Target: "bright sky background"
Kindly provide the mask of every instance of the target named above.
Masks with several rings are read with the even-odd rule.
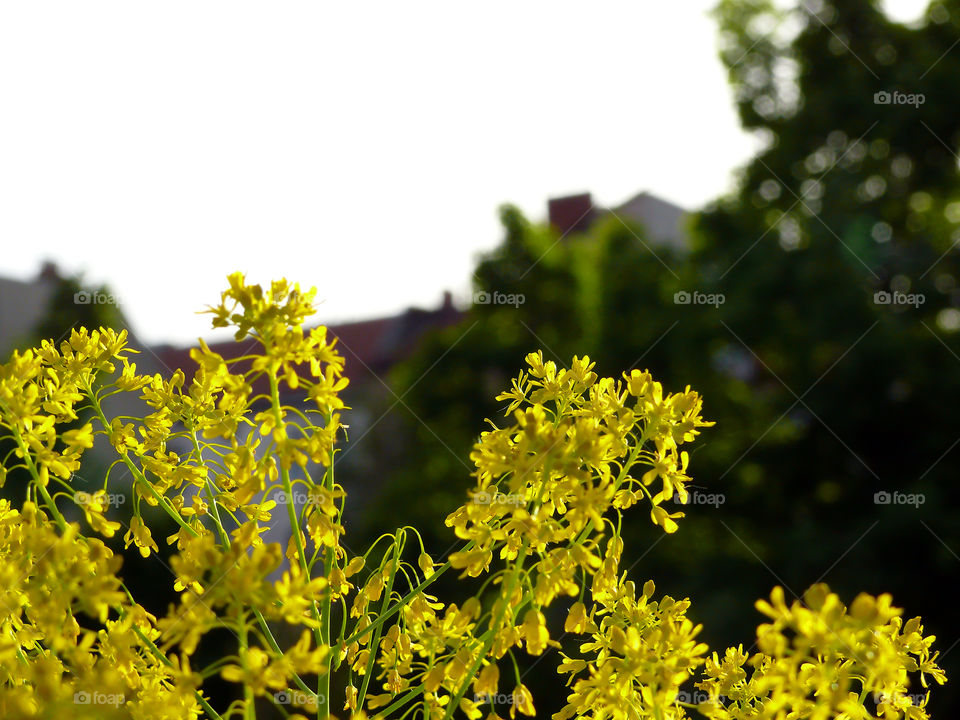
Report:
[[[260,283],[280,276],[318,287],[323,321],[360,318],[438,304],[445,287],[466,298],[475,255],[499,242],[496,206],[511,201],[533,218],[543,218],[547,197],[587,190],[602,204],[616,204],[644,189],[692,209],[729,190],[732,170],[748,159],[755,144],[738,127],[708,11],[714,0],[596,2],[356,3],[206,1],[122,2],[6,2],[0,6],[0,275],[33,278],[44,258],[114,289],[134,330],[147,342],[189,342],[209,328],[209,317],[192,314],[217,298],[227,273],[238,268]],[[897,19],[914,19],[926,4],[915,0],[888,0],[884,5]]]

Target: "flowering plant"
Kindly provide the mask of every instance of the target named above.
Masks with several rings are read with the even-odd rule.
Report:
[[[673,534],[683,513],[665,510],[666,501],[687,499],[689,454],[680,448],[705,428],[699,395],[690,390],[667,395],[649,373],[633,370],[619,379],[598,377],[586,356],[564,370],[535,352],[500,400],[507,401],[507,425],[484,431],[472,452],[476,481],[465,502],[446,519],[462,546],[440,563],[428,555],[416,530],[407,526],[384,535],[364,554],[352,554],[342,542],[345,492],[333,476],[341,423],[344,360],[323,327],[304,331],[313,295],[280,280],[266,290],[234,274],[213,313],[215,327],[234,327],[237,340],[252,339],[251,353],[225,359],[202,343],[190,353],[198,367],[189,385],[180,369],[170,377],[139,375],[123,331],[75,329],[67,341],[16,353],[0,370],[0,428],[13,444],[0,469],[0,486],[12,469],[28,474],[25,502],[0,501],[0,713],[5,718],[255,718],[258,698],[291,718],[332,716],[496,719],[501,688],[508,689],[509,715],[536,716],[535,701],[519,675],[515,653],[539,656],[559,645],[558,629],[549,627],[546,610],[557,601],[569,605],[562,633],[582,636],[577,655],[558,654],[569,697],[554,719],[713,718],[926,718],[927,692],[910,694],[911,676],[945,682],[918,618],[904,622],[888,596],[859,595],[848,608],[822,584],[788,606],[780,587],[756,606],[770,621],[759,627],[753,656],[736,647],[710,656],[687,612],[690,601],[656,596],[652,580],[639,589],[621,568],[623,513],[644,502],[656,527]],[[179,599],[162,617],[147,612],[124,584],[120,560],[103,542],[124,528],[107,514],[109,498],[128,486],[133,498],[123,540],[146,558],[159,551],[149,513],[164,512],[175,525],[171,566]],[[95,493],[79,493],[73,482],[83,456],[101,436],[116,457]],[[431,584],[452,569],[485,582],[481,591],[458,606],[430,594]],[[237,651],[204,667],[193,666],[199,642],[217,628],[237,637]],[[203,683],[215,674],[238,686],[240,697],[225,708],[214,708]],[[108,416],[110,398],[133,392],[151,409],[141,417]],[[286,547],[260,537],[284,516],[292,531]],[[331,677],[343,678],[342,707],[331,707]],[[310,406],[281,401],[281,389],[299,392]],[[282,647],[276,636],[293,627],[298,638]],[[74,506],[84,522],[67,521]]]

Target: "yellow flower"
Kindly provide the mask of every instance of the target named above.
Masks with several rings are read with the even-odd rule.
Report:
[[[269,661],[269,656],[260,648],[254,647],[241,651],[240,657],[242,665],[229,664],[223,667],[220,674],[226,680],[231,682],[242,683],[253,688],[255,694],[264,694],[267,687],[266,677],[264,671]]]
[[[587,615],[584,603],[580,602],[575,602],[570,609],[564,627],[564,632],[581,633],[587,632],[589,628],[595,627],[593,622]]]
[[[486,663],[474,681],[473,690],[479,701],[486,701],[498,694],[499,680],[499,667],[494,663]]]
[[[522,633],[529,654],[535,656],[541,655],[546,648],[550,640],[545,618],[542,613],[533,609],[529,609],[525,614],[524,619]]]
[[[125,547],[129,547],[132,541],[136,544],[142,557],[146,558],[149,557],[151,550],[157,553],[159,549],[152,537],[149,529],[143,522],[139,516],[135,516],[131,519],[128,531],[124,537],[125,543]]]
[[[512,701],[510,711],[511,718],[515,718],[517,712],[531,717],[535,717],[536,713],[533,702],[533,698],[528,688],[524,684],[519,684],[514,690],[512,694]]]
[[[213,313],[213,324],[252,339],[242,357],[223,357],[201,341],[190,357],[198,364],[189,384],[182,369],[166,377],[137,375],[123,331],[76,329],[59,346],[47,341],[0,366],[0,422],[13,445],[0,484],[11,466],[28,475],[27,499],[19,509],[0,498],[0,705],[8,715],[74,717],[91,709],[73,694],[93,691],[124,699],[118,717],[198,720],[206,707],[202,680],[216,674],[242,685],[244,698],[223,712],[224,717],[252,710],[250,695],[297,691],[292,704],[316,714],[319,695],[295,690],[315,676],[350,671],[364,682],[346,687],[344,708],[357,720],[404,697],[395,714],[449,720],[457,713],[479,720],[499,693],[499,661],[521,649],[540,657],[552,645],[547,609],[559,596],[576,598],[562,627],[580,635],[579,657],[560,656],[568,701],[553,720],[682,720],[690,707],[680,691],[694,681],[707,699],[697,710],[716,720],[784,717],[866,719],[863,697],[885,718],[927,719],[928,684],[947,680],[918,617],[905,622],[889,595],[858,595],[848,609],[825,585],[816,585],[790,605],[779,587],[756,606],[764,615],[752,657],[740,646],[710,656],[687,612],[690,600],[654,599],[654,583],[638,586],[621,567],[624,513],[640,502],[649,502],[652,522],[671,534],[684,514],[667,512],[666,502],[687,497],[689,453],[681,447],[707,426],[697,392],[668,393],[646,370],[599,378],[589,357],[574,357],[568,370],[536,351],[499,399],[507,404],[503,427],[492,422],[472,449],[475,485],[446,521],[462,544],[439,569],[413,528],[403,527],[367,553],[374,570],[364,576],[365,558],[342,547],[345,491],[334,482],[332,463],[343,428],[344,359],[325,328],[303,329],[314,296],[283,280],[261,288],[235,272]],[[95,534],[112,536],[121,525],[106,518],[112,496],[133,491],[132,516],[124,540],[145,558],[159,550],[141,511],[143,501],[178,527],[167,541],[177,546],[171,562],[179,598],[159,620],[126,595],[118,557],[96,537],[85,536],[55,505],[100,433],[118,456],[96,492],[73,494]],[[456,605],[429,594],[429,584],[449,566],[475,578],[490,572],[482,593]],[[225,628],[248,640],[236,656],[193,670],[189,659],[209,632]],[[110,417],[105,398],[131,392],[150,409],[143,417]],[[274,511],[290,519],[289,562],[277,580],[285,548],[260,536],[275,522]],[[531,692],[521,683],[512,693],[510,715],[536,716]],[[269,491],[303,487],[309,501],[277,503]],[[293,647],[271,635],[278,622],[301,628]],[[287,388],[310,402],[286,405]],[[82,407],[92,419],[71,430]],[[115,714],[98,703],[98,717]]]
[[[62,437],[64,442],[68,448],[80,451],[93,447],[93,429],[92,424],[88,422],[79,429],[70,430],[65,432]]]
[[[669,513],[660,506],[654,506],[651,510],[651,517],[654,523],[663,528],[665,532],[669,534],[676,532],[678,526],[675,519],[684,517],[684,513],[680,512],[673,513]]]

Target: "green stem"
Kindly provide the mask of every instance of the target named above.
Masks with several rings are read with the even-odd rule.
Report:
[[[333,658],[332,651],[325,660],[326,670],[318,676],[318,693],[319,697],[317,715],[321,719],[330,716],[330,677]],[[322,644],[330,646],[331,632],[332,598],[328,591],[321,601],[322,605],[320,613],[322,618],[320,630]],[[334,483],[334,473],[333,454],[331,450],[330,464],[327,469],[324,482],[326,489],[332,491]],[[325,574],[329,577],[335,561],[334,548],[327,548],[324,569]]]
[[[249,631],[246,620],[241,610],[238,614],[238,634],[240,650],[241,665],[245,672],[250,672],[247,663],[248,637]],[[256,715],[253,689],[245,680],[243,684],[244,690],[244,716],[246,720],[255,720]]]
[[[173,667],[173,664],[141,630],[134,624],[133,630],[151,653],[155,657],[167,667]],[[206,713],[214,720],[224,720],[208,703],[199,690],[195,690],[195,695],[199,703]],[[125,615],[121,608],[119,610],[121,617]]]
[[[369,652],[368,663],[357,700],[357,707],[362,708],[375,663],[377,650],[382,632],[383,625],[379,625],[376,629],[368,646]],[[401,542],[399,537],[395,539],[394,550],[394,555],[392,569],[382,600],[380,613],[383,614],[389,603],[400,557],[401,549]]]
[[[487,656],[508,610],[511,596],[521,573],[528,549],[525,540],[509,580],[509,584],[503,596],[503,605],[497,615],[496,619],[491,621],[482,647],[471,667],[468,671],[465,679],[456,696],[452,698],[446,709],[444,720],[450,720],[464,695],[472,682],[473,682],[482,662]]]
[[[223,526],[215,496],[213,490],[212,483],[208,477],[205,481],[204,488],[222,545],[226,548],[231,544]],[[194,454],[198,464],[203,464],[202,450],[200,448],[195,429],[191,428],[190,433],[194,448]]]
[[[373,631],[408,604],[409,600],[433,583],[452,566],[448,559],[446,562],[400,600],[392,607],[375,621],[362,630],[358,631],[349,637],[341,641],[339,645],[345,648],[363,636]],[[464,553],[474,545],[472,540],[464,548]]]
[[[40,480],[39,473],[30,451],[22,437],[21,433],[15,424],[11,424],[10,428],[18,447],[23,455],[26,467],[34,480],[34,484],[43,496],[45,504],[55,519],[56,523],[63,533],[67,528],[67,524],[62,515],[56,507],[55,503],[46,488]],[[5,412],[9,411],[4,403],[3,408]]]
[[[62,531],[66,531],[67,525],[65,520],[60,512],[56,507],[55,503],[46,488],[37,481],[36,486],[44,499],[44,502],[54,517],[58,526]]]
[[[254,614],[263,632],[264,638],[273,651],[279,655],[283,654],[281,649],[261,612],[257,609],[253,609]],[[293,677],[295,682],[300,689],[309,695],[313,695],[314,693],[298,674],[294,672]]]
[[[296,510],[294,493],[289,471],[281,460],[280,465],[281,478],[286,500],[287,511],[292,533],[295,539],[300,568],[306,579],[310,576],[302,534]],[[326,627],[326,636],[329,637],[329,604],[325,604],[327,611],[323,616],[315,600],[311,603],[314,618],[318,624],[313,633],[318,647],[327,645],[323,628]],[[278,382],[274,371],[269,376],[271,399],[277,428],[283,430],[285,426],[279,396]],[[324,681],[329,685],[329,670],[318,678],[318,717],[322,718],[329,715],[329,689],[322,693]],[[329,576],[330,566],[325,569]],[[329,589],[326,594],[329,598]]]
[[[180,514],[168,504],[167,499],[158,493],[152,483],[148,481],[142,471],[129,459],[128,451],[117,452],[127,467],[142,487],[146,488],[157,503],[179,525],[195,537],[199,536],[199,532],[186,523]],[[84,388],[99,419],[104,429],[105,433],[109,434],[110,423],[103,412],[99,400],[88,383]]]
[[[391,713],[395,710],[403,706],[413,699],[424,693],[425,689],[422,685],[411,690],[382,711],[376,713],[376,717],[380,717],[387,718],[391,717]]]

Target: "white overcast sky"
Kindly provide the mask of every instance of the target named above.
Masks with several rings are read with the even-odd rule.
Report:
[[[209,318],[193,312],[216,300],[226,274],[238,268],[260,283],[282,276],[319,288],[320,320],[354,319],[439,303],[444,288],[466,297],[475,256],[498,243],[497,205],[512,201],[533,218],[543,218],[547,197],[590,190],[599,203],[615,204],[644,189],[692,209],[729,190],[732,170],[748,159],[755,144],[738,126],[709,11],[714,0],[595,2],[370,2],[122,2],[3,2],[0,8],[0,276],[32,278],[45,258],[114,289],[135,331],[148,342],[187,342],[208,333]],[[915,18],[925,4],[916,0],[889,0],[884,5],[896,18]]]

